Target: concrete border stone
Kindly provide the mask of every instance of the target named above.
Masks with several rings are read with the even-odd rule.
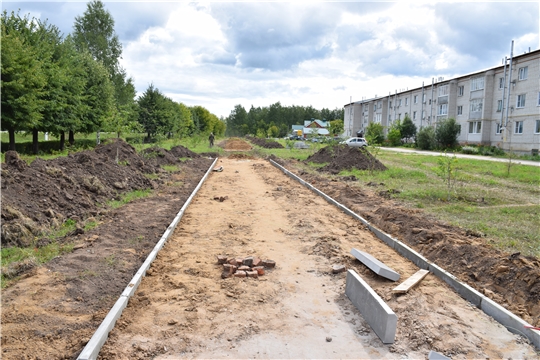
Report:
[[[372,225],[360,216],[303,180],[272,160],[269,160],[272,165],[279,169],[287,175],[309,188],[324,198],[330,203],[335,205],[341,210],[362,222],[382,241],[394,249],[400,254],[411,261],[419,267],[429,270],[429,271],[452,287],[456,292],[507,328],[509,331],[526,336],[533,345],[540,350],[540,332],[532,329],[528,329],[523,326],[531,326],[526,322],[503,307],[466,284],[461,282],[454,276],[435,264],[431,263],[424,257],[401,242],[395,239]]]
[[[76,360],[93,360],[97,359],[100,350],[107,339],[109,333],[127,305],[130,298],[136,291],[147,271],[170,236],[174,231],[182,216],[194,197],[208,177],[219,158],[216,158],[211,165],[190,196],[186,201],[171,223],[132,279],[124,290],[115,304],[111,309]]]
[[[348,270],[346,280],[346,288],[345,292],[347,296],[353,304],[361,313],[364,318],[384,344],[390,344],[394,342],[397,326],[397,316],[392,310],[368,284],[353,270]]]

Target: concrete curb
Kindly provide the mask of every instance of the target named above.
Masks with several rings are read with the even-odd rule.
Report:
[[[359,220],[365,225],[381,240],[400,254],[415,264],[420,268],[428,270],[452,287],[453,289],[465,299],[473,304],[504,326],[510,331],[527,337],[536,348],[540,349],[540,331],[524,328],[531,325],[514,314],[468,285],[461,282],[454,276],[430,261],[403,243],[370,224],[369,222],[332,198],[315,188],[304,180],[289,171],[274,161],[269,159],[271,164],[280,170],[288,176],[294,179],[323,197],[328,202],[335,205],[341,210]]]
[[[97,359],[100,350],[107,339],[109,333],[113,328],[118,319],[127,305],[130,298],[134,294],[150,266],[157,256],[158,252],[162,249],[165,243],[174,231],[182,216],[194,197],[208,177],[219,158],[216,158],[190,196],[186,201],[178,213],[139,269],[128,285],[118,299],[78,357],[77,360],[93,360]]]

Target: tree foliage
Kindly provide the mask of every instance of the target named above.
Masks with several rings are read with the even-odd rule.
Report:
[[[334,136],[338,136],[338,135],[343,133],[344,131],[344,121],[340,119],[335,119],[337,120],[330,121],[329,126],[329,133]]]
[[[292,125],[302,125],[305,120],[313,119],[338,120],[343,120],[343,109],[338,109],[332,110],[326,109],[318,110],[310,106],[283,106],[278,102],[266,107],[257,107],[251,106],[248,112],[242,105],[236,105],[229,115],[225,120],[227,126],[226,131],[226,135],[231,136],[242,136],[250,134],[254,135],[261,134],[275,133],[275,128],[279,129],[276,137],[283,137],[290,133]]]
[[[458,145],[457,139],[462,127],[457,123],[455,119],[450,118],[442,121],[438,123],[435,132],[435,139],[438,146],[442,149],[452,149]]]
[[[416,126],[408,115],[407,114],[401,123],[400,128],[401,137],[406,139],[407,140],[412,139],[416,136],[417,130]]]
[[[367,126],[366,130],[366,134],[365,137],[369,144],[372,145],[379,145],[383,143],[385,138],[384,135],[384,130],[383,126],[379,123],[372,122]]]
[[[430,150],[434,149],[436,145],[435,134],[435,130],[430,126],[426,126],[426,127],[421,128],[416,137],[416,143],[419,148],[423,150]]]

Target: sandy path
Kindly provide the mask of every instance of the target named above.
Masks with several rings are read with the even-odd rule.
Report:
[[[111,334],[101,353],[102,358],[138,359],[219,358],[425,358],[431,349],[455,358],[533,358],[537,356],[533,348],[522,338],[514,335],[461,298],[433,275],[428,275],[420,285],[405,295],[395,296],[390,292],[396,283],[378,278],[348,254],[352,247],[367,251],[400,273],[403,280],[418,270],[414,264],[404,259],[377,239],[360,224],[285,176],[263,160],[242,160],[222,159],[223,172],[211,175],[189,208],[174,234],[163,249]],[[387,302],[398,316],[398,330],[394,345],[383,345],[344,294],[345,273],[331,275],[331,264],[342,264],[357,271]],[[277,267],[258,279],[221,279],[221,268],[214,257],[219,254],[238,257],[253,255],[277,261]],[[217,196],[228,196],[222,203],[213,199]]]

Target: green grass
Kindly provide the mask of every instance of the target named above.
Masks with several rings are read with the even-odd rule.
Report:
[[[180,170],[180,168],[178,166],[174,165],[162,165],[161,167],[168,172],[176,172]]]
[[[149,179],[154,180],[159,179],[159,175],[157,174],[144,174],[145,177]]]
[[[110,207],[114,209],[126,204],[137,199],[143,198],[148,196],[153,192],[150,190],[135,190],[130,192],[126,193],[121,196],[120,200],[112,200],[106,203],[110,206]]]

